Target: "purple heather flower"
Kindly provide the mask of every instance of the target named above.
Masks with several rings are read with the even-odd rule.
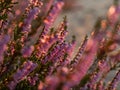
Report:
[[[29,33],[31,32],[31,24],[32,22],[37,16],[40,12],[40,9],[42,5],[42,2],[41,2],[37,0],[31,0],[30,3],[30,4],[34,6],[33,8],[30,8],[30,11],[29,9],[26,17],[23,22],[22,27],[22,31],[23,35],[21,37],[21,42],[25,42],[26,38],[27,40],[28,34]]]
[[[14,90],[17,84],[15,81],[12,81],[7,85],[10,90]]]
[[[33,6],[35,7],[39,7],[40,9],[43,4],[40,0],[29,0],[30,6],[34,7]]]
[[[34,77],[28,76],[27,79],[29,81],[30,85],[34,86],[38,80],[39,79],[38,76],[32,76]]]
[[[47,34],[51,26],[55,20],[62,8],[64,4],[64,2],[62,1],[56,1],[56,3],[54,3],[53,7],[48,14],[49,15],[45,18],[44,23],[45,26],[44,33]]]
[[[59,41],[64,41],[64,40],[68,33],[67,26],[67,22],[65,18],[62,23],[61,21],[61,23],[56,32],[55,37],[59,39]]]
[[[67,34],[67,30],[65,30],[65,27],[67,27],[67,23],[66,25],[67,21],[64,19],[65,20],[61,23],[56,32],[50,35],[49,36],[44,33],[44,29],[43,31],[39,38],[39,44],[37,49],[38,53],[37,51],[38,55],[36,56],[40,57],[43,53],[44,55],[48,50],[56,41],[63,42],[65,37]]]
[[[52,62],[54,62],[52,66],[50,68],[49,74],[53,74],[52,73],[56,68],[58,68],[59,64],[62,68],[63,64],[62,66],[63,63],[61,63],[66,61],[63,61],[65,53],[67,53],[66,50],[68,47],[68,43],[64,42],[66,43],[64,43],[60,46],[61,50],[60,48],[59,53],[58,51],[52,59],[51,58]]]
[[[55,20],[58,14],[61,10],[64,4],[63,1],[57,1],[53,6],[53,7],[48,14],[48,16],[44,19],[44,23],[45,27],[43,30],[43,31],[40,36],[39,38],[40,40],[39,39],[38,53],[39,54],[38,57],[40,57],[42,53],[44,54],[50,47],[51,45],[57,41],[59,36],[57,34],[57,38],[56,39],[56,35],[52,37],[47,38],[48,34],[49,31],[51,26]],[[44,47],[45,45],[45,49]]]
[[[52,58],[53,63],[54,62],[60,59],[60,57],[62,57],[65,53],[67,47],[67,43],[65,42],[61,44],[60,47],[59,52],[55,53],[57,54]]]
[[[64,39],[66,36],[68,32],[67,29],[68,23],[66,19],[66,17],[64,17],[63,21],[62,21],[57,29],[56,33],[56,37],[60,39],[60,40],[64,40]]]
[[[34,7],[33,9],[31,9],[26,19],[24,20],[24,22],[23,22],[22,31],[25,34],[21,37],[21,42],[25,42],[26,39],[27,39],[28,34],[31,31],[31,23],[33,19],[36,17],[36,15],[38,15],[40,11],[40,9],[38,7]],[[31,54],[33,52],[34,48],[33,46],[26,46],[26,43],[21,52],[22,52],[22,54],[24,57],[29,57]],[[27,42],[26,42],[27,43]]]
[[[116,90],[118,83],[120,83],[120,70],[119,70],[116,75],[112,81],[109,85],[107,90]]]
[[[32,62],[33,61],[25,61],[22,66],[22,68],[17,70],[17,71],[13,76],[13,81],[11,81],[8,83],[8,87],[11,88],[13,86],[14,86],[13,89],[15,87],[17,83],[18,83],[22,80],[25,79],[26,76],[30,74],[28,73],[31,73],[37,66],[37,64]],[[12,86],[11,87],[11,85],[12,85]]]
[[[63,30],[60,34],[58,38],[62,41],[63,41],[68,33],[68,31],[67,30]]]
[[[30,57],[32,53],[34,50],[34,46],[27,46],[23,47],[23,48],[21,52],[24,58],[25,57]]]
[[[104,83],[102,80],[98,83],[98,90],[105,90]],[[96,87],[96,89],[97,89],[97,88]]]
[[[120,12],[120,7],[118,6],[113,5],[113,6],[110,7],[108,13],[108,18],[111,24],[114,25],[118,20]]]
[[[66,43],[64,48],[62,49],[64,50],[60,50],[59,53],[58,53],[59,55],[61,51],[61,57],[60,54],[59,56],[59,57],[57,61],[60,61],[58,63],[60,64],[58,65],[61,69],[63,66],[68,66],[70,64],[71,60],[70,59],[72,55],[73,50],[74,50],[76,42],[75,44],[75,40],[74,40],[70,43]],[[66,58],[65,56],[66,54]],[[57,66],[57,68],[58,68],[58,67]]]
[[[23,63],[23,68],[22,69],[18,69],[18,70],[14,75],[13,77],[14,81],[19,82],[21,80],[31,72],[37,67],[37,64],[36,64],[31,61],[27,61]]]
[[[86,36],[82,44],[81,45],[77,54],[73,60],[72,62],[74,62],[70,64],[73,64],[70,66],[74,67],[76,64],[77,63],[78,63],[82,56],[82,55],[84,52],[87,42],[88,38],[87,40],[87,36]]]
[[[38,3],[39,0],[29,0],[30,4],[34,4],[34,5]]]
[[[36,16],[37,15],[39,14],[40,10],[38,7],[34,7],[34,8],[29,11],[31,12],[29,12],[27,17],[24,21],[22,28],[22,32],[24,32],[29,33],[31,30],[31,23],[32,21]]]
[[[62,44],[58,44],[53,48],[54,49],[50,51],[48,55],[46,55],[44,59],[42,61],[44,64],[49,61],[53,60],[53,59],[58,52],[62,49],[63,49],[64,45],[64,43],[60,43]]]
[[[37,51],[38,54],[36,55],[39,57],[43,54],[45,54],[48,50],[58,39],[59,38],[55,38],[54,35],[50,35],[52,36],[45,36],[47,37],[43,36],[46,38],[42,39],[44,38],[40,38],[39,43],[37,49],[38,53]]]
[[[86,89],[91,89],[95,90],[96,88],[95,89],[96,84],[99,80],[102,75],[102,73],[100,72],[94,72],[94,74],[92,74],[91,78],[90,76],[90,81],[88,81],[88,84],[87,82],[83,88]],[[89,87],[88,88],[88,86],[89,86]]]
[[[53,7],[48,15],[44,21],[45,25],[49,26],[50,25],[51,27],[52,22],[53,23],[61,9],[62,9],[64,2],[62,1],[56,1],[56,2],[53,6]],[[50,22],[51,22],[51,23],[50,23]]]
[[[6,35],[1,36],[0,39],[0,65],[3,61],[3,55],[5,51],[7,48],[7,43],[9,42],[10,38],[10,36],[6,34]]]
[[[67,56],[63,62],[61,63],[62,65],[60,66],[68,66],[70,64],[72,55],[74,53],[72,53],[75,48],[76,42],[73,40],[71,43],[67,44],[67,46],[65,50],[65,52],[67,55]]]
[[[46,35],[46,36],[43,37],[45,38],[40,38],[39,42],[37,46],[37,53],[36,54],[39,59],[43,54],[47,54],[46,53],[51,46],[55,41],[55,39],[51,36]]]

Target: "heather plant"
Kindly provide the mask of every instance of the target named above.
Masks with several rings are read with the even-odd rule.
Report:
[[[120,51],[119,47],[120,41],[120,24],[119,20],[120,8],[118,1],[119,0],[115,0],[113,5],[109,8],[108,13],[105,17],[102,17],[98,19],[94,27],[92,32],[89,36],[85,35],[85,37],[74,58],[72,58],[76,43],[75,35],[72,39],[69,43],[66,39],[68,32],[67,26],[68,27],[67,17],[65,16],[58,26],[54,27],[53,26],[54,23],[61,10],[64,5],[64,0],[48,0],[44,1],[38,0],[29,0],[25,2],[25,7],[24,11],[20,9],[16,10],[15,6],[22,3],[14,0],[0,0],[0,90],[73,90],[115,90],[119,90],[120,74]],[[107,76],[113,70],[117,71],[112,80],[106,81]]]

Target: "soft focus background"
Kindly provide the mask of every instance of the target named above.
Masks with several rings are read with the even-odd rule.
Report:
[[[62,16],[63,17],[66,15],[68,19],[69,27],[68,25],[69,31],[69,33],[68,38],[70,39],[72,35],[75,35],[76,37],[77,42],[77,46],[79,46],[81,41],[84,37],[86,34],[90,34],[90,32],[91,32],[94,25],[96,21],[99,17],[105,17],[107,14],[107,12],[110,6],[111,4],[112,6],[113,0],[66,0],[66,4],[63,12],[57,21],[58,22],[62,20]]]

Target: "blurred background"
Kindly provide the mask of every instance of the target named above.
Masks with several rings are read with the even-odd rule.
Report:
[[[69,32],[68,36],[69,40],[73,34],[74,35],[76,36],[77,44],[77,48],[80,44],[80,43],[83,39],[86,34],[90,34],[91,30],[92,32],[92,28],[93,28],[96,21],[99,17],[105,17],[107,14],[108,8],[109,10],[110,5],[112,5],[113,1],[114,0],[65,0],[66,2],[65,6],[62,13],[61,14],[58,20],[56,21],[58,22],[62,20],[62,16],[63,17],[66,15],[68,19],[69,26],[68,27]]]

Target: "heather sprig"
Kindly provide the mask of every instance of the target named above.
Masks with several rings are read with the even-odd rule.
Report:
[[[30,61],[26,61],[28,62],[24,62],[22,67],[24,67],[22,69],[18,69],[16,73],[14,74],[13,79],[13,80],[8,83],[8,86],[10,90],[16,89],[15,88],[18,82],[19,83],[22,79],[23,81],[25,77],[37,67],[37,64],[34,63]]]
[[[3,20],[3,21],[7,20],[8,16],[7,14],[11,12],[13,12],[12,9],[14,5],[15,3],[17,3],[12,0],[0,0],[0,21]]]
[[[79,61],[80,60],[82,55],[84,52],[85,46],[86,48],[87,40],[88,40],[87,37],[88,36],[86,36],[83,42],[80,47],[78,52],[74,59],[72,60],[70,66],[74,67]]]
[[[114,78],[109,85],[107,90],[115,90],[120,80],[120,70],[119,70]]]

